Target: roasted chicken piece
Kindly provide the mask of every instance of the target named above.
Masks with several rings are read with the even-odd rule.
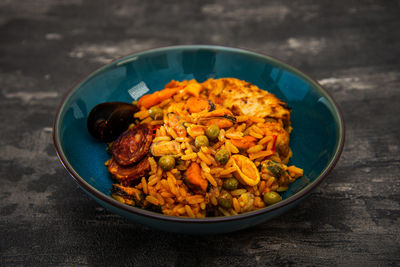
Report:
[[[235,78],[223,78],[218,80],[210,79],[201,84],[206,88],[209,100],[224,107],[232,110],[237,115],[242,115],[255,116],[263,118],[270,117],[283,120],[285,122],[289,123],[290,117],[290,110],[284,102],[280,100],[272,94],[264,90],[263,90],[252,84]]]

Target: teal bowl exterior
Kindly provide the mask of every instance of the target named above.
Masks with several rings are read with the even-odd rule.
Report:
[[[206,234],[230,232],[246,228],[264,222],[285,212],[299,203],[324,179],[338,161],[344,145],[344,121],[338,106],[329,94],[316,82],[298,70],[273,58],[245,50],[218,46],[195,45],[159,48],[138,53],[117,60],[95,71],[66,94],[57,110],[53,132],[53,140],[60,161],[78,184],[86,193],[107,209],[135,222],[166,231],[193,234]],[[186,80],[195,79],[201,83],[209,78],[221,78],[232,77],[250,82],[274,94],[287,103],[292,109],[291,119],[293,128],[290,145],[294,154],[289,163],[304,169],[304,176],[293,183],[282,196],[283,200],[277,204],[255,211],[233,216],[196,219],[173,217],[129,206],[114,200],[110,194],[112,182],[104,163],[109,157],[105,150],[106,146],[90,136],[86,127],[86,120],[89,112],[96,105],[103,102],[116,101],[130,102],[146,92],[150,93],[161,89],[171,80]]]

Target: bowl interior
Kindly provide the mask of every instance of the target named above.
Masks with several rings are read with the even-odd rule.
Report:
[[[114,62],[98,70],[70,91],[61,106],[55,124],[56,139],[58,143],[59,154],[65,165],[92,187],[109,196],[112,182],[104,163],[109,157],[105,150],[106,146],[90,136],[86,127],[86,120],[89,112],[98,103],[110,101],[121,101],[130,102],[147,91],[152,92],[160,90],[171,80],[195,79],[201,82],[209,78],[233,77],[250,82],[274,94],[287,103],[292,109],[292,120],[291,148],[294,154],[289,163],[304,169],[304,177],[296,181],[282,197],[286,199],[317,181],[330,166],[339,152],[343,137],[343,127],[341,118],[336,106],[330,96],[313,81],[302,73],[274,59],[238,49],[208,46],[184,46],[158,49],[129,56]]]

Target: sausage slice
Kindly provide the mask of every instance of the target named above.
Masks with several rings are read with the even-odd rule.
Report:
[[[140,124],[127,130],[118,137],[114,142],[112,146],[112,153],[113,157],[118,164],[125,166],[133,164],[139,162],[148,152],[152,141],[152,137],[151,126],[148,124]]]
[[[129,185],[136,180],[146,175],[150,169],[150,164],[148,160],[148,157],[144,157],[139,163],[128,166],[123,166],[119,164],[112,158],[109,163],[108,167],[108,171],[112,174],[113,178],[119,182],[123,184],[121,185],[127,186]]]

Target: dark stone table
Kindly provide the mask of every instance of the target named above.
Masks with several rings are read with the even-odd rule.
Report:
[[[0,109],[1,113],[0,148],[0,266],[257,266],[307,265],[324,266],[400,266],[400,1],[357,1],[339,0],[301,1],[180,1],[140,1],[38,0],[34,1],[0,1]],[[258,226],[231,234],[211,236],[189,236],[160,232],[128,221],[107,211],[81,191],[57,159],[52,142],[52,125],[56,109],[62,97],[73,85],[100,66],[124,55],[150,48],[178,44],[217,44],[249,49],[276,57],[302,70],[317,80],[333,95],[343,112],[347,130],[345,147],[341,158],[336,167],[321,185],[304,201],[288,213]]]

